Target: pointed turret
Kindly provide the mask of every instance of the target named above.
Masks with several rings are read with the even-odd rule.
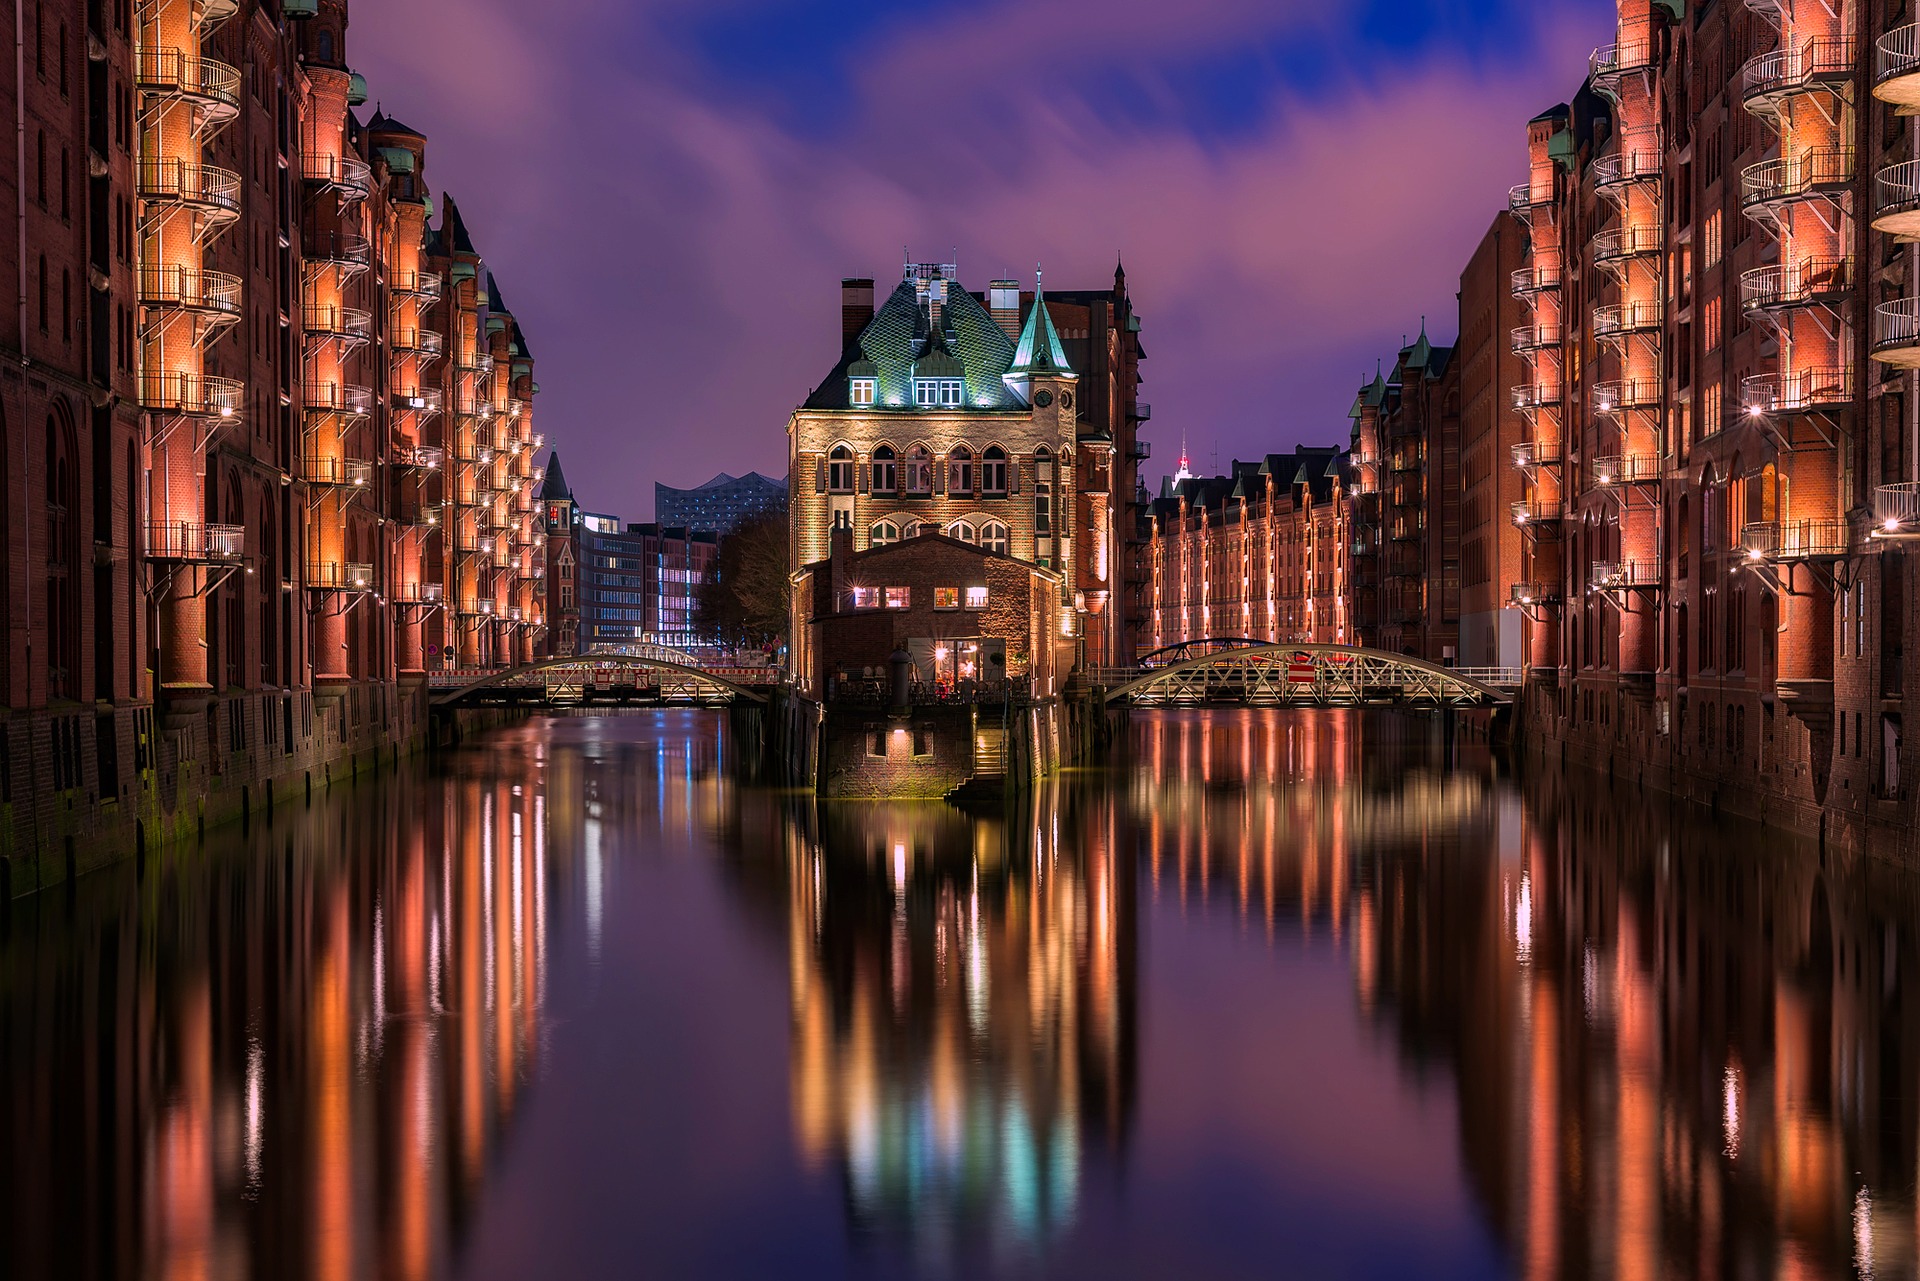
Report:
[[[1046,307],[1044,289],[1037,271],[1035,296],[1017,345],[1013,362],[1002,379],[1026,399],[1033,379],[1039,377],[1071,380],[1078,378],[1067,359],[1063,345]]]
[[[556,449],[550,455],[547,468],[540,495],[542,501],[571,500],[572,495],[563,473],[560,460]]]

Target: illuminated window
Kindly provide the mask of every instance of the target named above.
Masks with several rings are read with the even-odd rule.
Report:
[[[970,545],[978,545],[978,534],[972,525],[965,521],[955,521],[946,528],[945,533],[949,536]]]
[[[850,403],[856,406],[869,406],[875,403],[877,387],[876,379],[871,378],[852,378],[850,382]]]
[[[941,380],[939,386],[939,398],[941,406],[957,406],[962,403],[963,387],[961,380],[952,379],[950,380]]]
[[[934,592],[934,608],[939,609],[959,609],[959,588],[949,586],[947,587],[935,587]]]
[[[983,585],[978,586],[968,586],[965,590],[965,604],[968,609],[981,609],[986,607],[988,602],[988,588]]]
[[[915,380],[915,402],[918,407],[933,407],[938,403],[939,391],[939,380],[927,379]]]
[[[980,544],[984,549],[1004,555],[1009,554],[1010,544],[1010,532],[1006,524],[996,521],[989,521],[980,529]]]
[[[830,451],[828,467],[828,488],[830,493],[841,494],[853,493],[854,488],[854,457],[850,448],[845,445],[837,445]]]
[[[989,446],[982,456],[981,469],[982,492],[989,497],[1002,497],[1008,492],[1008,462],[1006,452],[997,446]]]
[[[871,470],[871,489],[875,495],[890,495],[896,492],[898,481],[897,463],[894,449],[889,445],[881,444],[873,450]]]
[[[905,483],[907,496],[927,496],[932,493],[933,461],[930,451],[923,445],[915,445],[907,454]]]
[[[968,447],[961,445],[954,448],[950,453],[948,459],[949,470],[948,481],[948,490],[950,494],[971,494],[973,487],[973,455]]]
[[[885,608],[892,609],[906,609],[910,607],[911,591],[908,586],[889,586],[885,588],[884,601]]]
[[[870,544],[874,546],[881,546],[893,543],[900,539],[900,530],[893,522],[883,520],[871,525],[869,538]]]
[[[853,587],[852,592],[852,605],[854,609],[873,609],[880,607],[880,593],[877,587]]]

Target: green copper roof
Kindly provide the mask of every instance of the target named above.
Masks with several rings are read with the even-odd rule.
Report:
[[[1675,23],[1685,19],[1686,5],[1685,0],[1653,0],[1656,5],[1667,10]]]
[[[929,308],[919,300],[915,282],[908,280],[898,284],[832,370],[805,402],[809,409],[849,409],[849,377],[876,379],[875,405],[882,409],[914,409],[914,375],[963,378],[964,409],[997,411],[1024,408],[1024,402],[1002,379],[1014,355],[1014,343],[975,296],[950,283],[947,288],[937,345],[930,332]],[[940,373],[923,363],[931,358],[939,362]],[[948,362],[957,362],[958,374]]]
[[[412,174],[415,170],[415,158],[412,152],[404,148],[392,147],[382,147],[377,149],[377,154],[387,165],[389,172],[396,174]]]
[[[1045,305],[1044,289],[1037,282],[1034,300],[1016,348],[1013,361],[1006,373],[1013,375],[1045,374],[1064,377],[1076,377],[1066,357],[1063,346]]]
[[[1432,354],[1432,347],[1425,331],[1423,317],[1421,330],[1417,341],[1407,350],[1405,363],[1408,368],[1425,368]]]
[[[347,101],[350,106],[362,106],[369,96],[369,90],[367,82],[362,74],[356,71],[351,73]]]
[[[1376,377],[1361,393],[1362,401],[1366,407],[1378,408],[1383,404],[1387,394],[1388,386],[1383,375],[1377,372]]]

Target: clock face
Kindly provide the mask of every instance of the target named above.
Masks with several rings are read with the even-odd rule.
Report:
[[[1046,390],[1042,390],[1035,394],[1033,401],[1034,405],[1039,408],[1046,408],[1052,404],[1053,396],[1051,392]]]

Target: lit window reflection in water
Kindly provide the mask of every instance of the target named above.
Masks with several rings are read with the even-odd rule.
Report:
[[[7,909],[0,941],[0,1275],[123,1278],[893,1275],[1374,1275],[1560,1277],[1912,1277],[1920,1267],[1920,949],[1917,880],[1551,768],[1513,780],[1467,747],[1449,769],[1424,722],[1346,713],[1190,710],[1139,716],[1114,767],[1065,774],[1029,801],[976,817],[936,804],[822,804],[729,779],[726,718],[702,711],[527,723],[429,770],[347,784],[139,871],[127,865]]]

